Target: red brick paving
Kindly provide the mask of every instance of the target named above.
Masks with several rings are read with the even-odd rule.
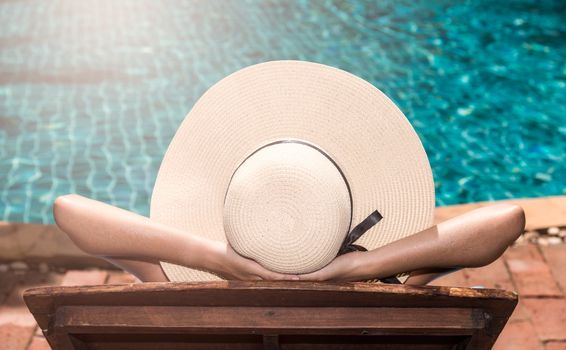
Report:
[[[50,350],[51,348],[48,343],[46,339],[42,336],[34,336],[28,348],[28,350]]]
[[[563,293],[566,297],[566,251],[563,245],[554,245],[552,246],[540,246],[540,248],[546,261],[547,261],[550,268],[553,276],[556,282],[557,282]]]
[[[510,247],[501,258],[486,266],[478,268],[467,268],[442,277],[430,283],[430,285],[459,286],[467,287],[480,286],[517,291],[519,295],[519,302],[506,326],[500,335],[493,349],[497,350],[516,349],[566,350],[566,300],[564,291],[566,290],[566,245],[544,246],[526,244]],[[90,270],[71,270],[64,275],[55,273],[43,274],[36,272],[28,272],[23,275],[0,274],[0,342],[6,349],[21,350],[38,350],[49,349],[48,345],[21,299],[21,293],[29,287],[48,284],[61,285],[133,283],[136,279],[130,274],[114,271]]]
[[[133,283],[138,282],[136,278],[133,275],[126,273],[114,271],[109,271],[108,273],[108,277],[106,283],[107,284],[122,284]]]
[[[566,342],[548,342],[545,346],[545,350],[566,350]]]
[[[525,308],[525,302],[526,298],[521,296],[519,296],[519,300],[513,312],[511,319],[514,320],[530,320],[530,318],[529,314]]]
[[[511,319],[500,334],[493,349],[496,350],[527,350],[544,349],[543,343],[539,341],[533,328],[531,323],[527,320],[513,321]]]
[[[460,286],[467,287],[482,285],[488,288],[499,288],[515,291],[519,294],[519,301],[505,328],[501,333],[493,349],[498,350],[514,349],[527,350],[535,349],[558,350],[566,350],[566,245],[542,246],[531,244],[524,244],[508,248],[501,258],[486,266],[479,268],[466,268],[431,282],[430,285]]]
[[[467,276],[465,275],[464,270],[460,270],[444,276],[429,283],[429,285],[444,286],[467,286],[468,284],[467,280]]]
[[[559,297],[563,295],[552,275],[551,270],[540,252],[538,245],[532,244],[525,244],[507,250],[503,256],[512,275],[519,295],[526,297],[531,296],[535,297],[540,296]]]
[[[26,307],[22,299],[23,291],[31,287],[45,285],[56,285],[61,283],[62,276],[58,274],[44,274],[37,272],[30,272],[20,275],[13,275],[13,287],[9,294],[0,307],[0,343],[2,349],[11,349],[18,350],[27,348],[31,341],[37,326],[35,320]]]
[[[525,308],[531,320],[539,338],[542,340],[557,340],[566,341],[566,299],[562,298],[555,298],[551,299],[541,298],[526,298],[524,301]]]
[[[70,270],[66,272],[66,273],[61,284],[63,286],[91,285],[96,285],[105,284],[108,277],[108,272],[103,270],[93,270],[89,271],[77,270]]]
[[[16,282],[16,276],[10,273],[0,273],[0,306],[3,305],[5,299],[7,298]]]
[[[503,259],[498,259],[489,265],[477,268],[468,268],[464,270],[469,286],[482,285],[486,288],[493,288],[509,290],[513,290],[515,289],[512,282],[510,274]]]

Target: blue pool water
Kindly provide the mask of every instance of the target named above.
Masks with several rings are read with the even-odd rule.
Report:
[[[58,194],[77,193],[147,215],[150,196],[160,161],[173,134],[197,98],[216,81],[245,66],[269,60],[294,59],[314,61],[342,68],[366,79],[390,96],[408,117],[424,143],[434,173],[437,206],[486,200],[566,194],[566,54],[565,1],[375,1],[359,2],[331,1],[178,1],[106,0],[93,2],[69,0],[49,1],[1,1],[0,6],[0,220],[51,223],[51,204]]]

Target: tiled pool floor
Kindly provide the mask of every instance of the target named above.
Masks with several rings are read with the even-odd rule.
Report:
[[[152,188],[161,159],[174,132],[199,96],[216,81],[243,67],[268,60],[293,59],[315,61],[347,70],[371,82],[394,100],[420,135],[431,163],[435,179],[437,206],[489,200],[566,194],[565,183],[558,175],[566,173],[566,58],[564,1],[508,1],[474,0],[462,2],[444,1],[314,1],[306,0],[192,1],[104,0],[93,2],[69,0],[39,1],[0,1],[0,220],[34,223],[52,223],[51,206],[58,194],[77,193],[147,215]]]

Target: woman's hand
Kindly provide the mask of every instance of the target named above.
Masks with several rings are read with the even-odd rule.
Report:
[[[224,278],[231,280],[297,280],[300,278],[297,275],[285,274],[274,272],[265,268],[255,261],[241,256],[228,244],[223,242],[215,242],[215,247],[213,248],[216,253],[216,257],[212,259],[210,264],[207,267]]]
[[[364,268],[363,258],[366,256],[367,252],[355,251],[338,256],[330,263],[321,269],[311,273],[299,275],[300,280],[321,281],[338,281],[342,282],[351,281],[358,281],[366,279],[374,278],[374,276],[368,275]]]

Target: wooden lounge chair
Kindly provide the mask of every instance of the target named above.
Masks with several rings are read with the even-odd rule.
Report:
[[[516,292],[494,289],[359,283],[298,282],[266,281],[255,282],[233,281],[216,282],[154,283],[66,287],[43,287],[26,290],[24,299],[53,349],[306,349],[490,349],[519,301]]]

